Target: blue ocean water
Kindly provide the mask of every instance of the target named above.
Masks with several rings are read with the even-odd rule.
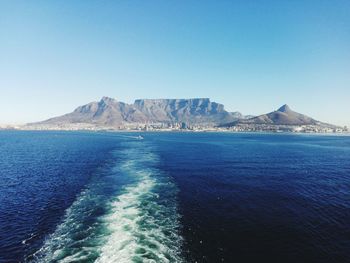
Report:
[[[143,133],[144,140],[137,139],[138,134],[126,133],[49,132],[36,132],[2,131],[0,135],[0,262],[350,262],[350,137],[282,134],[214,133]]]

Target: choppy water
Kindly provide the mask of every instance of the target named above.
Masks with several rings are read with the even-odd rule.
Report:
[[[233,134],[145,133],[143,141],[129,134],[66,132],[0,132],[0,262],[242,262],[350,262],[350,136],[313,136],[265,134]]]

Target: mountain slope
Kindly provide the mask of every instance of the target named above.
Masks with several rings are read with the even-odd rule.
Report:
[[[330,126],[334,126],[329,124],[323,123],[305,115],[294,111],[286,104],[277,110],[272,112],[248,119],[241,119],[229,124],[229,126],[241,124],[272,125],[294,125],[298,126],[303,125],[313,125]]]
[[[41,122],[41,124],[56,124],[89,123],[93,124],[111,126],[118,125],[122,124],[126,122],[143,122],[148,118],[131,105],[121,102],[119,102],[114,99],[106,97],[104,97],[98,102],[92,102],[88,104],[81,106],[76,109],[71,113],[61,116],[57,117]]]
[[[286,125],[315,125],[319,123],[319,122],[305,115],[292,111],[288,105],[284,105],[281,107],[276,111],[266,114],[255,117],[242,122],[248,123],[265,124]]]
[[[127,104],[108,97],[104,97],[98,102],[93,102],[79,107],[71,113],[34,124],[55,125],[76,124],[81,123],[112,127],[132,123],[171,123],[186,122],[187,124],[214,125],[219,125],[237,120],[237,113],[233,114],[226,111],[223,105],[213,102],[206,98],[184,99],[141,99],[137,100],[132,104]]]

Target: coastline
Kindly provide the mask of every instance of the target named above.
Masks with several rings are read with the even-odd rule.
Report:
[[[0,128],[0,132],[7,131],[12,132],[10,131],[47,132],[75,132],[98,133],[152,133],[215,133],[238,134],[255,134],[290,135],[308,135],[331,136],[350,136],[350,131],[322,132],[315,132],[293,131],[289,131],[259,130],[253,131],[249,130],[245,131],[239,131],[224,129],[204,129],[200,130],[182,129],[162,129],[144,130],[122,129],[61,129],[54,128],[48,129],[31,129],[27,127],[23,128]]]

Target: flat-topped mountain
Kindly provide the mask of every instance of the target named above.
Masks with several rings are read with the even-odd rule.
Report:
[[[236,119],[233,115],[225,110],[223,105],[215,102],[211,102],[209,98],[197,98],[193,99],[148,99],[136,100],[133,105],[136,108],[147,116],[151,122],[184,122],[194,124],[215,124],[226,123]]]
[[[213,126],[231,122],[237,120],[239,115],[243,117],[239,112],[231,113],[226,111],[223,105],[215,102],[211,102],[209,98],[179,99],[138,99],[132,104],[127,104],[108,97],[103,97],[100,101],[91,103],[78,107],[71,113],[44,121],[36,124],[54,125],[73,124],[80,123],[114,127],[130,123],[175,123],[184,122],[188,124],[212,125]]]

